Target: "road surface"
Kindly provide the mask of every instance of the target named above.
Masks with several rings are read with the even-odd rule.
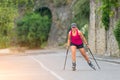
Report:
[[[44,51],[43,49],[43,51],[35,53],[29,54],[30,53],[23,55],[8,55],[0,56],[0,80],[120,80],[120,75],[119,77],[120,71],[120,64],[113,63],[101,61],[97,61],[99,64],[101,68],[101,70],[97,69],[97,71],[92,70],[88,65],[84,59],[84,58],[79,56],[81,56],[78,52],[77,55],[77,69],[76,71],[72,71],[71,66],[71,55],[69,51],[67,62],[66,64],[66,68],[64,71],[63,69],[65,57],[65,50],[59,50],[53,51],[55,50],[49,51]],[[93,64],[97,67],[93,60],[92,59]]]

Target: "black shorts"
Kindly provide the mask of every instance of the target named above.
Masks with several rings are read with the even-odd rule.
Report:
[[[83,48],[84,48],[83,43],[79,45],[78,45],[71,43],[70,42],[70,46],[76,46],[78,48],[76,49]]]

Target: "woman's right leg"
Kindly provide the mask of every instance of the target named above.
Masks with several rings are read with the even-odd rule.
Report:
[[[71,54],[72,58],[72,66],[74,72],[76,69],[76,46],[72,45],[71,44],[71,48],[72,56]]]
[[[76,62],[76,46],[71,46],[72,58],[72,62]]]

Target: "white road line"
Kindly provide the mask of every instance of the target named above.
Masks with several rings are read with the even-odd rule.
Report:
[[[60,80],[65,80],[63,78],[58,75],[53,71],[48,68],[38,60],[36,58],[32,57],[31,57],[33,60],[40,64],[42,68],[49,72],[54,76]]]

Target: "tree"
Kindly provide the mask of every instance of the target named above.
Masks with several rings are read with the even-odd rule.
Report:
[[[15,19],[18,15],[18,11],[19,7],[24,6],[27,8],[29,7],[30,8],[28,4],[33,4],[33,0],[0,0],[0,48],[4,48],[10,46],[12,39],[15,34],[13,30],[15,26],[14,24],[16,23],[14,23],[15,21],[14,22]]]

